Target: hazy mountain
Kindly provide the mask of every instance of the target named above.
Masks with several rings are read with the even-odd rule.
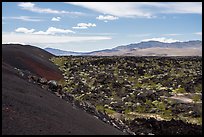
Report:
[[[82,52],[78,52],[66,51],[58,49],[50,48],[45,48],[44,50],[48,52],[57,56],[71,55],[81,55],[85,53]]]
[[[155,41],[151,41],[136,43],[131,44],[127,45],[118,46],[114,48],[95,51],[89,52],[79,52],[65,51],[57,49],[49,48],[45,48],[45,50],[55,55],[86,55],[105,56],[202,56],[202,41],[196,40],[195,41],[179,42],[170,43],[166,43]]]
[[[156,41],[140,42],[140,43],[131,44],[123,46],[119,46],[115,48],[112,49],[118,50],[131,49],[140,48],[138,49],[150,48],[154,47],[169,48],[181,48],[196,47],[202,47],[202,42],[198,40],[196,41],[180,42],[169,43],[165,43]]]
[[[104,56],[202,56],[202,41],[199,41],[198,40],[194,41],[182,42],[166,43],[155,41],[142,42],[138,43],[120,46],[116,47],[112,49],[100,51],[91,52],[89,55]]]

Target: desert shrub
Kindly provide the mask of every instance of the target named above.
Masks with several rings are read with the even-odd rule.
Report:
[[[173,89],[173,93],[185,93],[186,92],[184,88],[180,87],[178,88],[174,90]]]
[[[145,106],[143,105],[139,106],[137,106],[136,109],[136,111],[140,113],[144,113],[146,110]]]
[[[199,101],[200,101],[200,96],[197,94],[195,94],[192,99],[195,103]]]
[[[169,109],[163,111],[163,116],[166,117],[172,118],[172,111]]]
[[[124,114],[127,115],[132,111],[130,110],[132,109],[128,108],[126,110],[125,108]]]
[[[63,79],[62,79],[58,81],[59,82],[57,83],[63,87],[67,85],[67,82]]]
[[[112,115],[113,114],[117,112],[113,110],[108,108],[105,108],[105,112],[108,114]]]
[[[202,91],[202,84],[197,84],[197,86],[196,84],[194,88],[196,93],[201,93]]]
[[[147,99],[146,100],[145,104],[149,107],[151,108],[152,106],[153,108],[152,101]]]
[[[63,66],[65,64],[66,58],[64,57],[52,57],[51,60],[53,63],[59,66]]]
[[[96,110],[99,111],[104,112],[105,109],[104,106],[100,105],[96,105]]]
[[[155,107],[162,112],[163,111],[165,110],[165,103],[164,102],[156,101],[158,100],[152,102],[152,105],[153,103]]]

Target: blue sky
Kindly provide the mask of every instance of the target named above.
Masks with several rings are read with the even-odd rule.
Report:
[[[169,2],[101,2],[42,2],[2,2],[2,43],[18,43],[35,45],[42,48],[49,47],[65,50],[74,51],[91,51],[111,48],[122,45],[144,41],[154,40],[164,42],[170,42],[196,40],[202,40],[202,2]]]

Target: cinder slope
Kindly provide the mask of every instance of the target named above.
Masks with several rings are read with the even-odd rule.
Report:
[[[53,55],[39,48],[27,45],[13,44],[2,44],[2,55],[3,61],[7,63],[12,66],[14,66],[20,69],[29,70],[30,72],[42,77],[46,77],[48,79],[53,79],[58,80],[62,78],[61,72],[58,70],[57,66],[56,66],[49,60]]]
[[[35,48],[23,47],[16,47],[12,49],[3,48],[2,76],[2,134],[5,135],[9,134],[14,135],[32,135],[37,134],[58,135],[56,134],[75,135],[83,134],[96,135],[111,134],[115,135],[124,134],[124,133],[109,125],[102,122],[94,117],[79,109],[74,109],[72,105],[52,94],[44,89],[41,88],[36,84],[31,83],[24,79],[20,77],[14,67],[22,68],[26,65],[25,68],[32,69],[32,66],[22,63],[25,63],[21,60],[26,60],[26,57],[28,57],[30,62],[34,61],[41,63],[41,68],[46,71],[47,68],[53,71],[55,68],[53,69],[50,64],[46,62],[47,57],[49,57],[49,54],[45,54],[39,50],[35,50]],[[37,52],[39,55],[43,55],[43,57],[39,58],[35,56]],[[17,58],[22,55],[23,59],[19,59]],[[31,71],[36,72],[36,68]],[[10,57],[12,59],[4,58],[6,57]],[[25,52],[29,50],[28,54]],[[20,49],[26,50],[22,51]],[[55,74],[59,74],[58,72]]]

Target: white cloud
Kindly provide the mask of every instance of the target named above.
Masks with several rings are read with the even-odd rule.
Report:
[[[35,29],[29,29],[22,27],[20,28],[18,28],[14,31],[22,33],[27,33],[39,35],[53,35],[61,33],[65,34],[70,33],[76,33],[74,31],[67,29],[62,29],[53,27],[49,27],[46,31],[37,31],[36,33]]]
[[[100,15],[97,17],[95,18],[99,20],[104,20],[104,22],[107,22],[109,20],[115,20],[120,19],[118,17],[110,15],[104,15],[106,16]]]
[[[153,41],[157,41],[167,43],[180,42],[181,42],[181,41],[169,38],[162,37],[160,38],[156,38],[146,39],[142,40],[142,42]]]
[[[71,28],[76,29],[86,29],[89,28],[85,26],[83,27],[76,26]]]
[[[92,23],[94,24],[90,23],[78,23],[76,27],[71,27],[74,29],[87,29],[89,27],[96,27],[96,24]]]
[[[163,13],[171,13],[186,14],[190,13],[197,14],[202,14],[202,3],[200,2],[170,2],[166,4],[163,4],[161,5],[164,10],[159,12]],[[160,7],[159,5],[158,7]]]
[[[49,27],[46,32],[49,34],[62,33],[76,33],[74,31],[67,29],[61,29],[53,27]]]
[[[19,16],[17,17],[4,17],[4,19],[13,19],[25,21],[30,21],[35,22],[44,21],[42,19],[34,17],[26,16]]]
[[[132,17],[136,16],[141,17],[146,16],[144,17],[150,16],[150,14],[146,12],[142,12],[135,8],[131,3],[125,2],[126,3],[120,2],[87,2],[89,3],[83,2],[68,2],[68,4],[71,4],[79,6],[90,9],[96,11],[100,13],[112,15],[119,17]]]
[[[103,36],[110,36],[117,35],[117,33],[77,33],[80,35],[84,35],[88,36],[92,35]]]
[[[30,2],[23,2],[19,4],[20,7],[27,8],[32,8],[36,5]]]
[[[33,34],[40,35],[48,35],[50,34],[46,31],[36,31],[38,32],[34,32]]]
[[[34,44],[57,44],[61,43],[78,42],[91,41],[106,40],[110,40],[111,38],[112,37],[102,36],[69,36],[65,35],[61,36],[51,35],[37,35],[33,34],[15,33],[8,33],[2,32],[2,43],[17,43]]]
[[[56,10],[48,8],[43,8],[37,7],[34,3],[28,2],[22,2],[17,5],[22,8],[24,10],[25,10],[38,13],[42,13],[55,14],[62,14],[77,15],[84,15],[84,13],[78,12],[73,12],[61,10]]]
[[[96,24],[92,23],[94,24],[90,23],[78,23],[77,26],[84,27],[84,26],[89,27],[96,27]]]
[[[27,45],[25,43],[21,42],[15,42],[9,41],[11,42],[2,42],[2,44],[16,44]]]
[[[200,35],[202,36],[202,32],[197,32],[193,34]]]
[[[24,33],[28,34],[26,33],[32,33],[36,30],[34,29],[29,29],[22,27],[21,28],[17,28],[15,31],[17,32]]]
[[[60,21],[61,19],[61,17],[54,17],[50,20],[53,21]]]
[[[66,2],[66,3],[75,5],[90,9],[97,12],[105,14],[113,15],[119,17],[136,17],[151,18],[155,18],[157,14],[167,14],[172,13],[181,14],[185,13],[202,14],[202,3],[200,2],[124,2],[126,3],[122,2]]]
[[[46,31],[41,31],[35,32],[32,34],[45,35],[51,35],[49,34],[53,35],[58,33],[62,33],[66,34],[67,33],[76,33],[74,31],[67,29],[62,29],[53,27],[49,27]]]

